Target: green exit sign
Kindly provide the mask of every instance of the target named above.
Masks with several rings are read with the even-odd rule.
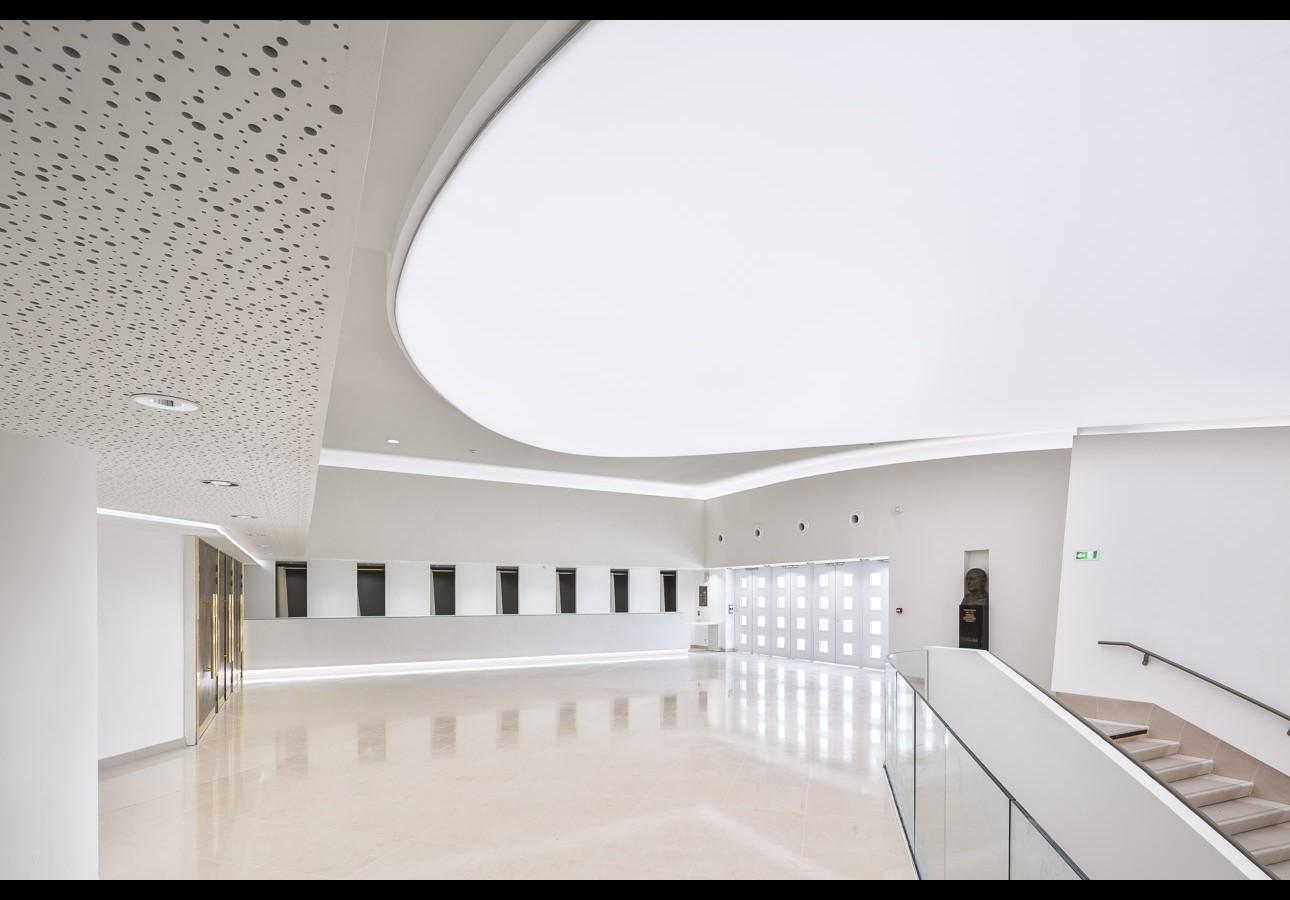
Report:
[[[1098,558],[1099,554],[1099,550],[1084,550],[1080,551],[1077,551],[1075,555],[1076,560],[1093,560]]]

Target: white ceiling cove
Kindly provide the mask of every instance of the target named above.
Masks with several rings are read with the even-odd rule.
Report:
[[[1279,294],[1285,282],[1290,34],[1285,23],[983,23],[832,23],[847,53],[814,52],[817,69],[840,55],[862,60],[867,90],[859,104],[846,85],[783,93],[800,50],[829,48],[818,23],[694,23],[516,20],[0,20],[0,430],[57,439],[97,453],[100,508],[220,535],[237,554],[263,561],[304,557],[319,464],[702,498],[819,471],[936,456],[1067,444],[1075,428],[1290,415],[1290,359],[1277,345],[1290,310]],[[416,277],[431,349],[394,308],[405,256],[415,241],[434,251]],[[729,255],[748,209],[761,211],[758,258]],[[201,406],[183,414],[131,403],[133,393],[176,394]],[[705,178],[658,193],[667,161],[690,165]],[[742,136],[738,157],[710,158],[699,137]],[[672,212],[667,234],[636,235],[645,208]],[[645,49],[634,81],[595,66]],[[781,76],[779,92],[739,99],[761,70]],[[806,225],[854,213],[846,227],[820,240]],[[774,199],[798,203],[794,219],[765,218]],[[561,79],[597,89],[569,105]],[[606,139],[612,127],[637,141],[631,154]],[[685,130],[649,114],[686,111]],[[739,48],[775,56],[734,61]],[[845,124],[856,144],[836,145]]]

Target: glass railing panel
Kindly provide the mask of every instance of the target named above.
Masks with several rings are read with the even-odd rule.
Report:
[[[916,694],[892,666],[886,666],[885,712],[885,765],[895,804],[908,841],[913,832],[915,781],[915,734],[914,719]]]
[[[921,696],[927,697],[926,685],[927,681],[928,655],[926,650],[915,650],[889,654],[888,661]]]
[[[1019,806],[1012,802],[1010,816],[1011,828],[1009,880],[1082,880],[1082,876],[1076,869],[1050,842]]]
[[[1008,880],[1010,799],[976,760],[951,733],[946,733],[945,760],[945,854],[944,877],[950,880]]]
[[[915,726],[915,778],[912,855],[922,880],[943,880],[947,877],[945,869],[946,845],[946,730],[929,706],[920,697],[916,697],[914,714]]]

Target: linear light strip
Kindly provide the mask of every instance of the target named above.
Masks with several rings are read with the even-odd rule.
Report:
[[[269,562],[261,559],[249,550],[220,526],[209,523],[138,513],[98,508],[97,515],[161,524],[173,525],[217,532],[241,550],[250,558],[263,568],[268,569],[273,568]]]
[[[1071,449],[1075,429],[1053,431],[926,440],[847,451],[779,465],[711,482],[694,485],[472,463],[327,448],[321,450],[320,465],[332,467],[622,493],[705,500],[804,477],[893,464],[978,455],[1050,449]]]

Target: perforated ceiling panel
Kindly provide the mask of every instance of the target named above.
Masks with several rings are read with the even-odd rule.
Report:
[[[99,506],[208,522],[226,527],[262,558],[303,555],[332,363],[353,246],[354,225],[378,77],[383,22],[269,21],[4,21],[0,30],[0,430],[59,439],[98,452]],[[183,413],[144,408],[128,398],[139,391],[177,395],[200,403],[198,412]],[[238,488],[207,487],[202,479],[232,479]]]

